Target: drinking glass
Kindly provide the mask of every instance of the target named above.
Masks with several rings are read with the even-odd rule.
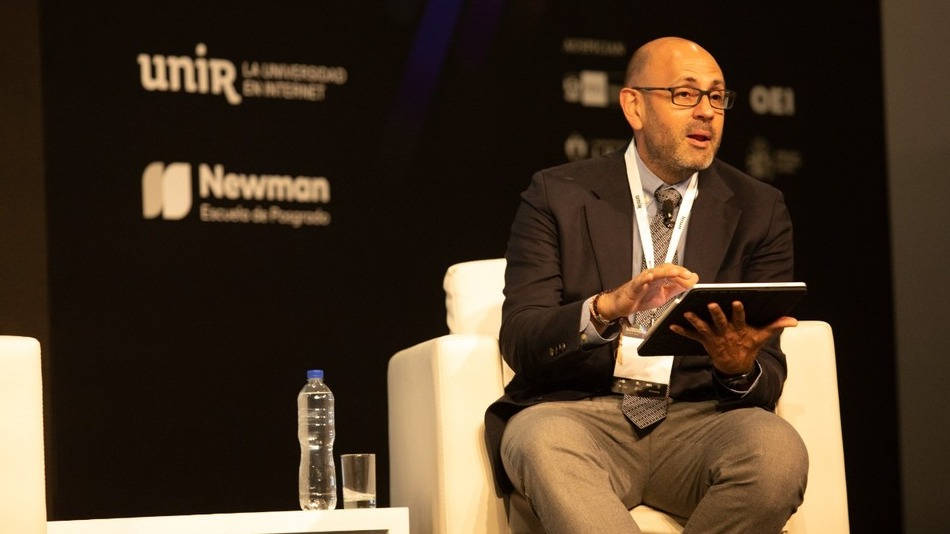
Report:
[[[345,509],[354,508],[376,508],[376,500],[375,454],[344,454],[340,456],[343,486],[343,504]]]

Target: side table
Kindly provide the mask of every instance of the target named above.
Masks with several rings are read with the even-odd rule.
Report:
[[[361,509],[341,509],[322,511],[298,511],[167,516],[57,521],[47,522],[47,534],[291,534],[409,534],[409,520],[408,507]]]

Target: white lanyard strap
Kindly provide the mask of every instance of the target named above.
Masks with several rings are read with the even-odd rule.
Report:
[[[647,217],[647,211],[643,188],[638,166],[635,145],[631,141],[624,156],[633,205],[637,222],[644,261],[648,269],[654,267],[655,263],[652,235]],[[664,263],[671,263],[678,247],[678,243],[686,226],[695,199],[698,194],[698,174],[694,174],[691,178],[681,205],[665,257]]]

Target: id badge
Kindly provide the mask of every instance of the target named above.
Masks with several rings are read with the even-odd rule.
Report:
[[[669,385],[674,356],[658,356],[640,357],[636,349],[643,340],[639,338],[625,335],[620,335],[615,361],[614,377],[638,380],[660,384]]]

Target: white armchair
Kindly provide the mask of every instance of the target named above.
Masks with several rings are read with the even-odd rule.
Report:
[[[487,406],[500,397],[512,373],[500,356],[497,340],[500,323],[505,259],[494,259],[457,264],[449,268],[444,279],[448,325],[451,333],[396,353],[389,362],[388,383],[391,505],[409,507],[411,530],[416,534],[505,534],[509,532],[503,500],[495,495],[484,437],[484,413]],[[809,478],[804,503],[785,527],[790,534],[833,534],[849,532],[845,478],[833,340],[830,326],[825,322],[803,321],[795,328],[784,330],[780,343],[787,356],[789,374],[776,411],[799,431],[809,451]],[[679,533],[682,527],[666,514],[640,505],[630,512],[644,533]]]
[[[0,336],[0,532],[31,534],[41,534],[46,532],[46,504],[45,495],[42,384],[39,343],[33,338],[9,336]]]

